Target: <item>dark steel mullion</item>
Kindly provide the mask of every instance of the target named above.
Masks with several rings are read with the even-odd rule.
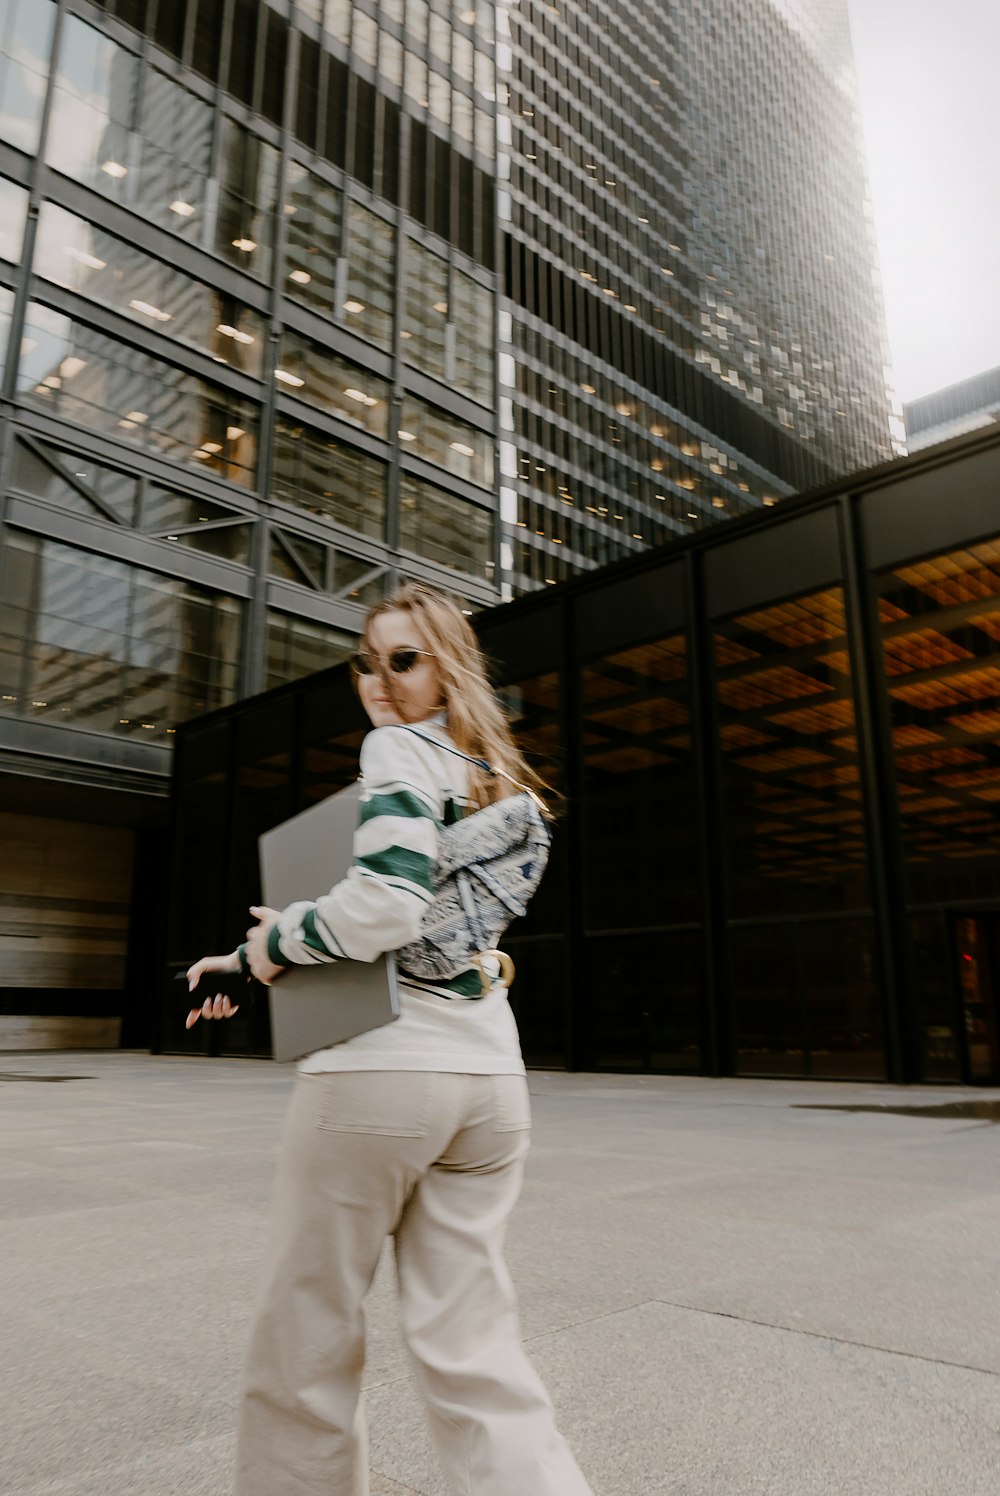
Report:
[[[411,119],[401,104],[399,143],[399,200],[395,206],[396,257],[393,294],[392,382],[389,415],[388,439],[390,446],[387,484],[385,537],[387,545],[392,553],[398,552],[401,524],[401,451],[398,434],[401,425],[405,375],[400,333],[406,281],[408,239],[404,203],[409,176]],[[389,567],[386,579],[388,592],[393,590],[399,581],[398,567],[393,560]]]
[[[888,1080],[898,1083],[918,1081],[922,1069],[912,951],[906,904],[905,854],[895,784],[895,769],[888,695],[881,665],[878,608],[866,561],[859,495],[843,495],[838,506],[848,635],[862,780],[870,882],[885,1029]]]
[[[714,1076],[735,1074],[736,1066],[732,977],[727,924],[729,893],[723,818],[723,780],[719,714],[711,646],[711,622],[707,616],[702,556],[689,548],[685,555],[685,624],[689,649],[689,680],[692,732],[701,837],[702,968],[705,978],[701,1030],[704,1072]]]
[[[573,869],[582,869],[584,846],[582,817],[583,795],[583,730],[580,679],[581,662],[577,659],[576,620],[573,600],[565,597],[560,604],[562,644],[560,708],[561,743],[564,755],[567,816],[563,833],[567,839],[567,886],[564,897],[566,935],[563,942],[564,959],[568,974],[565,996],[564,1034],[566,1067],[571,1071],[593,1068],[595,1051],[590,994],[586,982],[588,964],[585,943],[585,922],[582,878],[575,876]]]
[[[18,352],[21,344],[30,289],[30,268],[33,263],[41,196],[40,185],[55,91],[58,59],[61,46],[66,8],[64,0],[57,7],[53,30],[45,100],[39,125],[38,147],[28,166],[28,181],[29,199],[20,262],[8,338],[8,351],[4,376],[0,391],[0,398],[13,402],[16,396],[20,360]]]
[[[257,493],[262,502],[261,515],[254,532],[251,562],[257,583],[245,613],[246,646],[241,653],[240,694],[246,696],[264,687],[266,669],[268,602],[267,580],[272,520],[268,498],[275,450],[278,394],[274,371],[279,367],[281,334],[281,292],[284,276],[287,230],[284,206],[287,195],[289,153],[291,141],[290,123],[295,93],[293,81],[297,76],[299,56],[299,33],[296,27],[289,26],[285,63],[286,70],[274,222],[272,226],[272,244],[269,318],[270,324],[262,373],[264,383],[258,451]],[[259,13],[259,28],[263,26],[264,8]]]
[[[229,518],[222,518],[211,521],[195,522],[172,526],[159,526],[154,529],[142,529],[138,532],[151,539],[160,539],[173,535],[205,533],[254,523],[255,516],[249,515]]]

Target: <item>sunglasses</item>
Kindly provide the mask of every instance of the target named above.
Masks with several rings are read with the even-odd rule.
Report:
[[[414,648],[401,648],[391,651],[385,658],[385,663],[392,675],[402,675],[408,673],[417,663],[419,657],[434,658],[430,652]],[[355,674],[359,676],[367,676],[378,673],[381,667],[378,658],[367,652],[359,651],[351,656],[350,665]]]

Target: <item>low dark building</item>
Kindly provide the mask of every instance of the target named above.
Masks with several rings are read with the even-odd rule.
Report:
[[[552,865],[528,920],[505,942],[520,967],[514,1000],[529,1063],[573,1068],[914,1081],[1000,1081],[997,986],[1000,966],[1000,435],[976,435],[478,616],[476,623],[523,742],[566,800]],[[177,734],[169,959],[232,946],[257,895],[255,842],[260,832],[353,778],[365,725],[343,665],[181,726]],[[219,1044],[232,1053],[267,1053],[267,1006],[258,1004],[232,1022],[184,1033],[182,1004],[164,1003],[153,1045],[170,1051]]]

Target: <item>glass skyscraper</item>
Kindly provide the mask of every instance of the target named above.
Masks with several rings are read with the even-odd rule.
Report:
[[[558,6],[526,0],[500,14],[500,206],[504,259],[501,388],[502,508],[513,531],[510,561],[515,589],[526,589],[762,505],[791,492],[903,453],[903,431],[892,396],[844,0],[562,0]]]

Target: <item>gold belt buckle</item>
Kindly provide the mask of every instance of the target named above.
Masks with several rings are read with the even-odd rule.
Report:
[[[492,988],[493,983],[486,973],[484,967],[484,960],[488,957],[496,958],[500,966],[499,984],[507,990],[512,985],[516,971],[515,964],[509,955],[497,949],[490,949],[472,956],[473,964],[478,968],[482,984],[482,995],[488,993]]]

